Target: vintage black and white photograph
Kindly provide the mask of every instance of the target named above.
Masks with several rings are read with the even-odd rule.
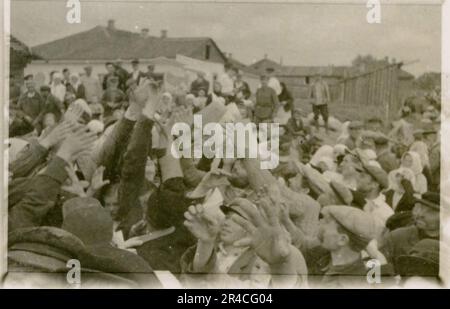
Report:
[[[3,258],[3,288],[201,288],[205,289],[404,288],[418,287],[443,288],[450,284],[449,228],[445,227],[450,185],[440,147],[446,120],[443,66],[443,1],[275,1],[11,0],[4,3],[5,29],[3,124],[3,184],[1,205]]]

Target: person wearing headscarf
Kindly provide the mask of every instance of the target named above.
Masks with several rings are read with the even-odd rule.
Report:
[[[70,82],[66,87],[67,91],[71,92],[75,95],[76,99],[81,99],[79,98],[86,100],[86,93],[84,85],[82,84],[78,75],[79,74],[71,74],[70,77]]]
[[[415,180],[415,191],[421,194],[427,192],[427,181],[425,177],[422,172],[423,172],[423,166],[419,154],[413,151],[409,151],[402,156],[401,163],[401,167],[407,168],[411,170],[414,174]]]
[[[402,168],[392,171],[388,174],[388,178],[389,186],[387,190],[384,194],[386,197],[386,203],[394,209],[395,213],[406,211],[411,211],[414,206],[414,196],[415,176],[411,170],[406,168],[400,167]]]
[[[66,91],[66,87],[63,83],[63,77],[61,73],[57,72],[53,75],[53,81],[51,87],[51,94],[55,96],[58,99],[63,102],[65,99]]]

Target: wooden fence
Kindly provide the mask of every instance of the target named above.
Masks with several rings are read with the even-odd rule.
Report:
[[[400,107],[399,88],[399,81],[398,76],[402,63],[395,63],[374,71],[343,79],[338,84],[340,91],[340,98],[333,104],[342,105],[347,109],[354,106],[355,113],[361,113],[368,116],[377,116],[384,120],[386,124],[392,120],[395,116]]]

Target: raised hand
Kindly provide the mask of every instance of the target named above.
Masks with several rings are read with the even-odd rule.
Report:
[[[72,131],[76,129],[79,125],[74,122],[65,120],[52,128],[50,128],[48,132],[44,132],[39,139],[39,143],[44,147],[48,149],[52,147],[60,142],[66,138]]]
[[[104,172],[105,168],[104,166],[99,166],[95,171],[92,177],[90,186],[88,191],[88,195],[91,196],[95,194],[96,192],[106,185],[110,183],[110,181],[108,180],[104,180],[103,177]]]
[[[259,257],[270,265],[276,265],[286,262],[291,251],[290,244],[291,241],[288,233],[282,227],[279,215],[280,209],[272,204],[270,196],[261,194],[267,189],[261,189],[259,193],[259,197],[257,204],[259,209],[245,203],[240,205],[241,209],[246,213],[249,220],[243,218],[239,216],[233,216],[233,220],[242,227],[249,233],[249,237],[240,240],[235,243],[236,246],[251,246]]]
[[[184,214],[185,218],[184,224],[193,235],[198,239],[206,243],[213,243],[216,239],[217,236],[220,229],[220,226],[217,220],[208,216],[204,211],[203,205],[198,204],[195,206],[190,206]]]
[[[88,132],[84,125],[68,135],[61,145],[57,152],[57,156],[63,159],[67,162],[72,162],[78,158],[85,155],[89,155],[92,149],[97,137],[95,132]]]
[[[76,175],[72,167],[70,167],[66,166],[65,169],[69,177],[70,184],[67,184],[60,187],[64,191],[71,193],[80,197],[86,197],[85,188],[90,184],[86,181],[80,181]]]
[[[148,90],[148,94],[146,97],[145,104],[141,113],[145,116],[150,119],[154,119],[156,113],[161,105],[161,90],[155,86],[151,83],[147,83],[149,84],[145,84]]]

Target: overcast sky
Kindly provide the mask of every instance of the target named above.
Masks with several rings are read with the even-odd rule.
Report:
[[[11,0],[11,32],[30,47],[101,25],[106,25],[108,19],[115,19],[117,28],[138,32],[142,28],[150,28],[151,35],[159,35],[161,29],[167,29],[169,36],[175,37],[206,36],[214,39],[222,51],[232,53],[234,58],[249,65],[267,54],[269,58],[278,61],[282,58],[284,64],[299,65],[347,65],[359,54],[371,54],[380,58],[386,56],[404,61],[420,60],[419,64],[405,65],[404,69],[416,75],[428,71],[440,71],[441,61],[441,5],[382,5],[381,9],[382,17],[381,24],[367,24],[366,19],[367,9],[364,1],[359,4],[348,5],[325,4],[211,3],[158,3],[141,0],[125,1],[81,0],[81,24],[67,24],[66,19],[66,0]]]

